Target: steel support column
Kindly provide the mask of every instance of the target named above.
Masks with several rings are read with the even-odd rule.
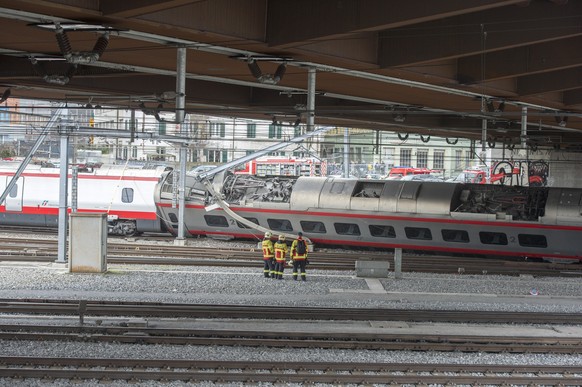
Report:
[[[344,168],[343,177],[347,178],[349,177],[350,165],[350,156],[349,152],[350,148],[349,139],[349,128],[345,127],[347,128],[344,128],[344,158],[343,156],[344,164]]]
[[[527,146],[527,107],[523,105],[522,109],[521,120],[521,137],[520,135],[521,143],[521,148],[526,150]]]
[[[186,56],[187,52],[185,47],[178,47],[177,52],[176,90],[176,106],[175,121],[180,127],[180,134],[185,136],[186,130],[183,124],[185,116],[185,100],[186,78]],[[185,202],[186,180],[186,170],[187,148],[183,143],[179,149],[180,168],[178,194],[178,234],[176,239],[181,240],[185,239]]]
[[[315,102],[316,80],[316,70],[313,66],[308,69],[308,79],[307,102],[307,114],[308,112],[307,121],[307,131],[310,132],[314,130],[315,120]]]
[[[68,200],[67,196],[68,192],[68,151],[69,141],[68,128],[64,128],[65,132],[60,136],[60,176],[59,199],[58,235],[58,251],[57,262],[64,263],[67,261],[67,244],[68,222]]]

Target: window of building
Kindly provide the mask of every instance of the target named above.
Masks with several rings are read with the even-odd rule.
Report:
[[[360,147],[355,147],[355,157],[354,161],[358,163],[360,163],[363,161],[362,156],[362,148]]]
[[[256,124],[252,124],[248,123],[247,126],[247,138],[256,138]]]
[[[444,169],[444,163],[445,151],[443,150],[434,150],[433,157],[433,169],[437,169],[441,170]]]
[[[432,240],[432,235],[430,229],[426,228],[414,227],[405,227],[405,233],[408,239],[423,240]]]
[[[166,122],[164,122],[160,121],[159,123],[158,121],[158,133],[161,135],[165,135],[166,133],[166,126],[167,126]]]
[[[547,248],[547,240],[544,235],[524,234],[518,234],[518,239],[520,246],[528,247]]]
[[[429,153],[428,149],[418,149],[417,152],[417,168],[427,168],[428,166],[428,153]]]
[[[290,221],[286,219],[267,219],[267,223],[268,223],[270,229],[274,231],[282,231],[286,232],[289,231],[293,231],[293,228]]]
[[[210,123],[210,130],[211,136],[218,137],[225,137],[225,133],[226,129],[225,127],[225,123],[219,123],[213,122],[215,123]]]
[[[195,149],[188,149],[189,156],[189,160],[192,162],[197,162],[198,160],[198,151]]]
[[[300,127],[299,125],[294,127],[294,137],[297,137],[301,135],[302,134],[302,130],[301,125]]]
[[[462,169],[462,150],[455,150],[455,169]]]
[[[502,233],[494,232],[480,232],[479,234],[481,243],[491,245],[507,245],[508,243],[506,234]]]
[[[458,230],[442,229],[441,232],[443,240],[447,242],[468,243],[469,241],[469,236],[467,231],[463,230]]]
[[[228,227],[228,222],[226,218],[227,217],[222,216],[212,215],[204,215],[205,220],[207,225],[213,227]]]
[[[282,126],[280,125],[276,125],[270,124],[269,127],[269,138],[282,138]]]
[[[342,235],[354,235],[358,236],[361,235],[359,227],[357,224],[341,223],[334,223],[334,227],[337,234]]]
[[[302,227],[303,232],[310,233],[326,233],[326,229],[324,224],[322,222],[314,221],[300,221],[301,229]]]
[[[410,148],[402,148],[404,149],[400,149],[400,165],[403,166],[410,166],[412,163],[411,159],[412,151]]]
[[[370,233],[373,237],[390,238],[395,238],[396,236],[395,230],[393,226],[381,225],[370,225],[369,228]]]
[[[123,203],[132,203],[133,201],[134,196],[134,192],[133,188],[123,188],[121,194],[121,198]]]
[[[219,150],[205,150],[207,157],[207,162],[217,162],[215,163],[221,162],[221,151]]]
[[[466,151],[465,152],[465,167],[467,167],[471,165],[471,158],[472,152],[468,150]]]
[[[394,156],[395,154],[395,148],[389,147],[383,147],[382,153],[382,159],[385,164],[389,167],[393,167],[395,164]]]

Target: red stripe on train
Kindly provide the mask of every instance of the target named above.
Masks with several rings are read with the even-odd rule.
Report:
[[[533,253],[502,251],[504,252],[481,249],[453,248],[447,247],[429,246],[406,244],[398,243],[398,244],[340,240],[335,240],[315,238],[310,236],[310,240],[315,243],[331,245],[340,245],[366,247],[389,248],[401,248],[405,250],[417,250],[434,251],[450,253],[456,253],[486,255],[511,256],[516,256],[520,257],[525,256],[532,258],[546,258],[573,259],[581,260],[582,256],[568,255],[559,255],[544,253]],[[235,238],[247,238],[251,237],[249,234],[199,230],[188,230],[188,232],[194,235],[227,236]],[[261,236],[257,236],[258,241]]]
[[[105,213],[109,215],[115,215],[123,219],[150,220],[156,220],[158,215],[154,212],[140,211],[120,211],[110,210],[112,211],[89,209],[78,209],[78,212],[83,213]],[[31,215],[35,215],[58,216],[59,209],[55,207],[23,207],[21,211],[7,211],[5,206],[3,204],[0,208],[0,213]],[[69,207],[68,211],[70,214],[71,210]]]
[[[100,175],[84,175],[80,174],[77,178],[82,179],[105,180],[124,181],[147,181],[158,182],[160,178],[159,176],[155,176],[149,177],[140,176]],[[35,173],[25,172],[20,176],[29,177],[54,178],[60,178],[60,174]],[[0,176],[14,176],[14,172],[0,172]],[[72,178],[72,174],[68,174],[68,178]]]
[[[514,227],[534,229],[541,229],[564,230],[582,231],[582,226],[549,225],[534,223],[533,224],[522,222],[511,223],[504,221],[482,221],[458,219],[432,218],[386,215],[379,215],[355,213],[339,213],[316,211],[302,211],[243,207],[239,208],[234,207],[230,207],[231,210],[237,212],[260,213],[268,213],[286,215],[293,215],[306,214],[309,216],[332,217],[357,218],[402,221],[409,222],[458,224],[465,225],[497,226],[508,227]],[[205,207],[201,205],[187,205],[186,208],[197,209],[204,209]],[[170,203],[158,203],[157,205],[163,207],[171,207]],[[221,208],[216,210],[222,211]]]

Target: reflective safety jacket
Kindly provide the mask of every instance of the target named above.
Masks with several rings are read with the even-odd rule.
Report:
[[[279,241],[278,241],[274,244],[275,256],[276,261],[285,261],[285,258],[287,254],[288,248],[287,244],[283,242]]]
[[[274,249],[273,242],[269,239],[265,239],[262,241],[262,245],[263,259],[266,260],[272,259],[274,256]]]
[[[307,244],[305,240],[301,239],[306,245],[306,250],[304,254],[298,254],[297,250],[297,246],[299,238],[292,242],[291,249],[291,259],[296,260],[303,260],[307,259]]]

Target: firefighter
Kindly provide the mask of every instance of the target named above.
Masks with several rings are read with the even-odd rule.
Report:
[[[302,237],[304,235],[299,231],[297,239],[293,241],[291,248],[291,258],[293,262],[293,279],[296,280],[298,279],[298,272],[301,271],[301,279],[306,282],[306,272],[307,256],[308,254],[307,249],[307,245],[305,241]]]
[[[286,263],[285,258],[287,254],[288,250],[288,246],[285,242],[285,235],[279,235],[278,241],[274,244],[275,258],[275,278],[282,280],[283,278],[284,268]]]
[[[274,248],[273,243],[271,240],[272,233],[268,231],[265,233],[264,238],[261,244],[262,245],[262,249],[264,264],[264,277],[268,278],[273,276],[273,279],[275,275]]]

